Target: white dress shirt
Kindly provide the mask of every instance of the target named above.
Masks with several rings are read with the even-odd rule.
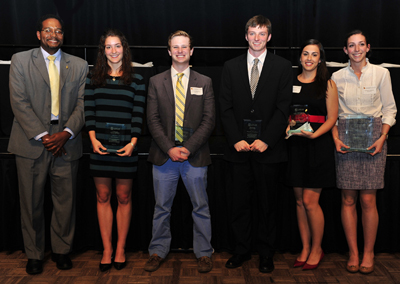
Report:
[[[362,114],[375,117],[382,117],[382,123],[392,126],[396,123],[396,116],[397,110],[392,90],[390,75],[389,71],[385,68],[369,63],[367,58],[367,63],[362,69],[362,73],[359,80],[351,67],[349,62],[348,66],[332,74],[332,79],[337,85],[339,101],[339,117],[345,117],[352,114]]]
[[[251,85],[251,70],[253,66],[255,57],[253,55],[252,56],[248,50],[247,55],[247,62],[248,72],[249,82]],[[262,68],[263,67],[267,52],[267,48],[259,57],[257,57],[259,60],[257,65],[259,73],[259,76],[261,76]]]

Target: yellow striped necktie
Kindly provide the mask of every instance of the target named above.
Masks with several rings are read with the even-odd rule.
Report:
[[[178,73],[177,76],[178,77],[176,86],[175,111],[176,126],[175,129],[175,137],[177,141],[183,142],[183,130],[182,130],[184,118],[185,104],[185,98],[184,89],[182,81],[183,73]]]
[[[58,116],[59,114],[59,73],[55,64],[56,55],[55,57],[51,55],[47,57],[49,60],[49,67],[48,67],[50,83],[51,91],[51,112],[54,116]]]

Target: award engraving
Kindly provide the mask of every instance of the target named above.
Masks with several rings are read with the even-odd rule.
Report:
[[[193,134],[194,132],[192,128],[186,127],[182,127],[183,135],[183,141],[185,141],[189,140],[189,139]]]
[[[252,143],[254,140],[259,139],[261,134],[261,130],[262,120],[256,120],[244,119],[243,122],[243,134],[245,138],[245,139],[248,143]]]
[[[105,140],[103,146],[107,148],[107,152],[111,153],[115,153],[120,149],[123,147],[123,141],[124,141],[123,137],[125,133],[125,125],[123,124],[111,123],[106,123],[106,131]]]
[[[288,138],[295,133],[301,133],[301,130],[312,132],[314,132],[309,122],[308,105],[292,105],[291,108],[291,114],[289,118],[289,123],[290,129],[286,138]]]
[[[374,152],[374,149],[368,150],[366,149],[373,144],[373,117],[364,115],[349,115],[345,117],[339,119],[345,119],[345,130],[344,137],[341,139],[345,145],[349,146],[351,148],[346,148],[342,147],[341,150],[345,151],[354,152],[359,152],[370,153]]]

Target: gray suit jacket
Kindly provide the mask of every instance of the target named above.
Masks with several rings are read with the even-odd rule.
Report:
[[[196,167],[206,166],[211,164],[210,151],[209,152],[208,140],[215,126],[215,103],[211,79],[190,69],[190,74],[186,97],[184,119],[184,126],[194,130],[192,136],[183,144],[191,153],[188,160],[190,164]],[[169,157],[167,153],[170,148],[175,147],[175,101],[174,92],[171,79],[171,69],[152,77],[149,84],[147,104],[147,115],[148,127],[153,138],[149,153],[149,161],[158,166],[163,164],[167,161]],[[191,87],[202,88],[203,95],[191,94]]]
[[[32,159],[38,158],[45,149],[41,142],[34,139],[34,137],[50,129],[51,111],[51,95],[48,71],[40,48],[36,48],[13,55],[11,63],[9,81],[11,106],[14,114],[14,119],[8,149],[8,151],[20,156]],[[80,58],[62,52],[60,64],[60,105],[59,122],[58,127],[61,132],[66,126],[73,131],[75,138],[68,140],[64,147],[67,153],[63,158],[67,161],[72,161],[78,159],[82,156],[82,144],[80,132],[84,124],[84,103],[83,99],[86,76],[88,72],[88,67],[87,62]]]

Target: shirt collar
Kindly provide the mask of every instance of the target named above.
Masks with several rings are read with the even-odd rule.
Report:
[[[254,59],[257,57],[254,57],[248,50],[247,55],[247,60],[248,64],[252,65],[254,61]],[[265,57],[266,59],[267,49],[258,57],[256,58],[258,58],[260,63],[263,65],[264,65]]]
[[[52,54],[50,54],[41,47],[40,47],[42,54],[45,60],[47,59],[48,61],[47,57],[51,55]],[[54,54],[52,55],[56,57],[55,61],[56,60],[60,60],[61,56],[61,49],[57,49],[59,50]]]
[[[367,64],[362,68],[361,72],[364,73],[370,66],[371,65],[368,58],[366,58],[366,62]],[[348,70],[352,73],[354,74],[354,71],[352,67],[351,68],[350,59],[348,62]]]
[[[172,77],[176,77],[178,73],[184,73],[184,77],[185,75],[188,79],[189,78],[190,72],[190,66],[187,67],[183,72],[179,72],[175,70],[173,66],[171,66],[171,75]]]

